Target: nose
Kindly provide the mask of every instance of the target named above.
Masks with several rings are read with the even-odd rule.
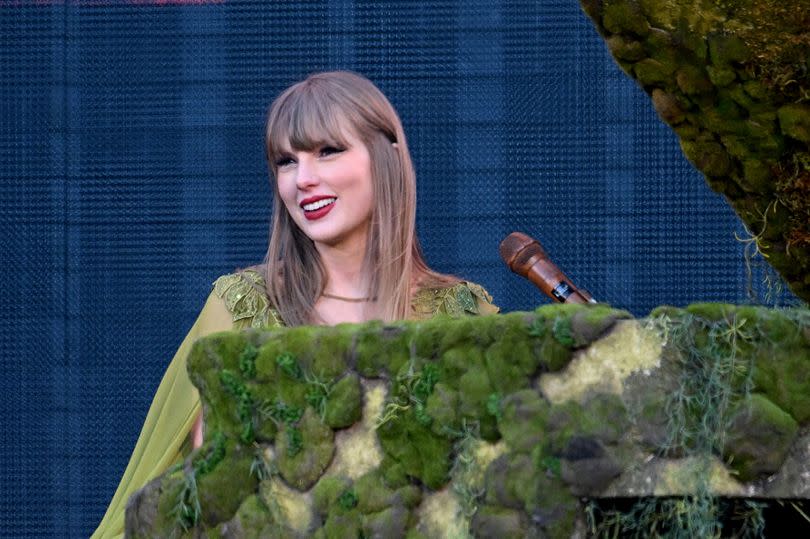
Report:
[[[307,155],[299,155],[296,169],[297,173],[296,178],[296,184],[299,190],[305,190],[319,184],[319,178],[316,163],[316,161]]]

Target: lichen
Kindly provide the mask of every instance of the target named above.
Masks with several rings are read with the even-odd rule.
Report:
[[[655,335],[644,331],[635,321],[618,322],[611,334],[593,343],[590,347],[576,355],[566,370],[559,373],[550,373],[541,379],[540,386],[544,396],[554,403],[560,403],[569,400],[579,400],[596,391],[605,391],[620,395],[623,390],[623,381],[635,372],[655,369],[659,365],[661,344]]]

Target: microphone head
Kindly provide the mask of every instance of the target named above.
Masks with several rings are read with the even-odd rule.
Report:
[[[515,270],[515,263],[522,251],[534,244],[542,253],[542,249],[537,241],[527,235],[520,232],[513,232],[506,237],[501,243],[499,247],[499,252],[502,259],[511,269]],[[534,248],[532,252],[536,252]]]

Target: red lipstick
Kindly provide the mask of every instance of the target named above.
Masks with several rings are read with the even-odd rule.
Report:
[[[318,196],[309,197],[301,201],[299,205],[304,212],[304,215],[307,220],[316,220],[321,218],[328,214],[334,208],[334,203],[338,198],[331,196],[318,195]],[[329,202],[315,209],[309,210],[305,209],[305,206],[317,203],[325,200]]]

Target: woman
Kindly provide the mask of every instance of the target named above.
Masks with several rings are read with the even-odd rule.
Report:
[[[203,428],[199,395],[186,376],[185,359],[195,339],[219,331],[251,327],[314,324],[426,318],[442,312],[454,315],[498,312],[483,287],[432,271],[422,257],[415,234],[415,175],[400,120],[390,102],[369,80],[348,71],[314,74],[283,92],[271,106],[266,129],[266,152],[273,178],[274,203],[269,247],[263,265],[218,278],[200,315],[169,366],[157,392],[129,464],[105,516],[93,537],[114,537],[123,532],[125,504],[129,496],[201,444]]]

